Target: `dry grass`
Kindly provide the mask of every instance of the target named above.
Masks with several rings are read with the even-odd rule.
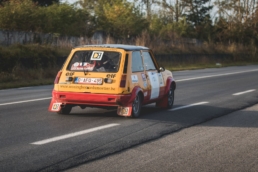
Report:
[[[12,88],[19,87],[29,86],[36,85],[42,85],[53,84],[55,77],[59,69],[60,68],[53,68],[41,69],[43,68],[35,69],[28,69],[21,67],[15,67],[11,73],[7,72],[1,72],[0,75],[0,89]]]

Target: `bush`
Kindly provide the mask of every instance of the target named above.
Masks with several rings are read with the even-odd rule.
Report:
[[[62,51],[53,47],[33,44],[31,45],[24,45],[16,44],[18,45],[13,45],[9,47],[0,47],[0,72],[12,72],[15,67],[20,67],[24,68],[29,69],[49,68],[60,67],[68,54],[70,50],[64,50]]]

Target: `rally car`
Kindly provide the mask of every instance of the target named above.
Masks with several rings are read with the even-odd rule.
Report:
[[[117,108],[117,114],[122,116],[137,117],[141,114],[141,106],[155,102],[157,107],[168,108],[172,108],[174,101],[174,92],[176,88],[176,83],[171,72],[159,66],[152,52],[149,48],[141,46],[114,44],[103,44],[101,45],[87,45],[73,48],[70,54],[66,60],[62,68],[58,73],[54,82],[54,88],[52,92],[52,99],[50,104],[48,110],[60,114],[69,114],[74,106],[78,106],[83,109],[87,107],[109,108],[112,107]]]

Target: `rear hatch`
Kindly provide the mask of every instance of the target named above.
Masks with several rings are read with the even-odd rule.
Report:
[[[87,93],[94,93],[117,94],[121,94],[125,89],[125,85],[120,83],[126,83],[122,80],[126,77],[123,73],[124,56],[125,52],[121,49],[99,48],[78,48],[73,50],[65,63],[61,72],[60,78],[58,84],[55,85],[55,89],[59,91]]]

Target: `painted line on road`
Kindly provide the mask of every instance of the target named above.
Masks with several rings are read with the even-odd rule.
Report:
[[[81,131],[68,134],[60,136],[47,139],[44,140],[31,143],[31,144],[36,145],[41,145],[57,141],[70,138],[75,137],[81,135],[82,135],[96,131],[101,130],[108,128],[109,128],[120,125],[121,124],[114,123],[112,124],[110,124],[97,127]]]
[[[45,100],[50,99],[53,97],[48,97],[46,98],[34,99],[22,101],[13,102],[5,103],[0,104],[0,106],[9,105],[23,103],[31,102]]]
[[[256,91],[255,89],[251,89],[253,90],[248,90],[243,92],[239,92],[232,95],[236,96],[248,93]]]
[[[182,109],[189,108],[195,106],[206,104],[210,103],[208,102],[200,102],[198,103],[191,104],[189,105],[183,106],[169,110],[170,111],[174,111]]]
[[[178,82],[193,80],[200,79],[215,77],[222,76],[224,76],[231,75],[245,73],[251,72],[258,71],[258,69],[254,69],[254,70],[243,71],[230,73],[220,74],[214,75],[210,75],[198,77],[184,79],[178,80],[175,81]]]

